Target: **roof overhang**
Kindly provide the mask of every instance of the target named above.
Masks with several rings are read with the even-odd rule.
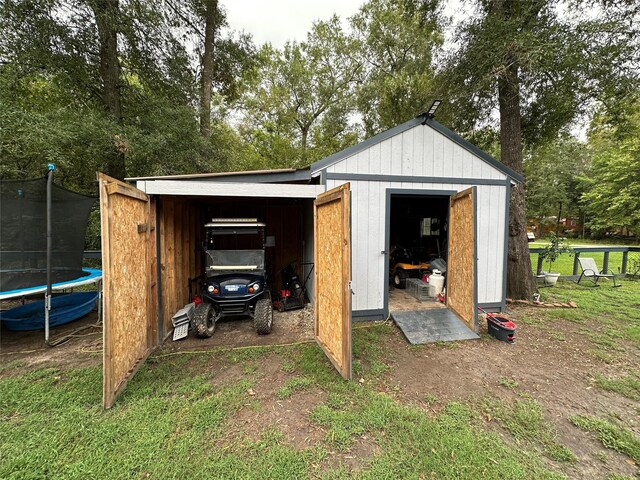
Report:
[[[251,197],[274,198],[315,198],[319,194],[325,191],[325,185],[295,184],[213,182],[205,180],[141,180],[136,182],[137,188],[150,195],[195,196],[220,197]]]
[[[148,180],[199,180],[215,182],[253,182],[257,183],[292,182],[302,182],[309,181],[311,178],[309,166],[306,168],[295,169],[289,168],[283,169],[242,171],[207,173],[159,176],[133,177],[124,179],[129,182]]]

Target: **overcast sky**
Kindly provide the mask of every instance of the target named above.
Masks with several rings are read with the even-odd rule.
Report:
[[[366,0],[322,0],[318,1],[304,0],[221,0],[221,4],[225,7],[230,29],[239,32],[243,31],[252,35],[254,42],[258,45],[269,42],[275,47],[280,48],[289,40],[303,41],[315,20],[327,20],[334,14],[338,15],[346,28],[348,18],[355,14]],[[464,7],[460,0],[444,0],[444,15],[459,21],[467,16],[469,7]]]
[[[318,1],[296,0],[222,0],[222,4],[226,8],[229,26],[232,30],[243,31],[251,34],[256,44],[270,42],[276,47],[282,47],[287,40],[303,41],[314,20],[325,20],[331,17],[335,12],[343,21],[357,12],[359,8],[364,2],[360,0],[322,0]]]

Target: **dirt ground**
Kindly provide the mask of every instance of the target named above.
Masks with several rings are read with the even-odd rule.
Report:
[[[640,468],[624,456],[605,448],[590,435],[569,423],[568,418],[573,415],[619,416],[636,434],[640,435],[640,403],[597,388],[593,383],[594,374],[612,375],[620,365],[608,365],[588,354],[592,346],[586,336],[578,334],[583,326],[565,320],[552,325],[531,325],[519,321],[515,345],[500,342],[484,335],[481,340],[411,347],[399,329],[395,328],[386,345],[391,369],[383,376],[384,389],[406,402],[437,411],[450,401],[474,402],[488,396],[512,403],[525,392],[543,405],[546,419],[556,427],[559,442],[567,446],[577,456],[578,462],[553,465],[571,478],[606,478],[614,464],[616,472],[640,476]],[[43,345],[43,332],[10,332],[3,328],[0,334],[0,365],[9,367],[0,370],[0,377],[43,366],[67,367],[101,364],[101,328],[96,325],[96,312],[79,321],[53,330],[53,339],[83,326],[89,327],[62,345],[54,348]],[[304,309],[274,314],[273,332],[268,336],[256,336],[251,319],[219,321],[213,338],[199,339],[190,334],[187,339],[175,342],[169,338],[161,348],[162,352],[207,349],[218,347],[287,344],[313,340],[313,320],[311,306]],[[257,435],[270,426],[278,426],[294,444],[302,448],[321,439],[324,432],[310,421],[308,413],[323,400],[323,393],[314,387],[289,398],[267,402],[272,410],[267,423],[263,413],[259,419],[250,407],[241,409],[234,418],[230,434],[252,431]],[[281,359],[263,362],[267,370],[254,388],[257,399],[274,399],[274,393],[292,376],[281,369]],[[358,458],[367,458],[376,447],[364,436],[349,453],[340,454],[343,462]],[[532,307],[515,307],[511,315],[516,320],[532,316]],[[222,376],[228,380],[242,375],[242,366],[229,365]],[[492,418],[485,418],[486,426],[503,433],[507,442],[514,442]],[[630,347],[624,361],[637,364],[637,349]],[[438,400],[426,407],[425,400],[428,396]],[[503,379],[509,379],[517,388],[506,387]],[[480,333],[486,333],[486,324],[481,324]]]
[[[59,327],[51,329],[50,337],[53,342],[82,328],[66,342],[54,347],[47,346],[44,341],[44,331],[16,332],[7,330],[4,326],[0,326],[0,366],[12,362],[21,367],[17,369],[0,369],[0,376],[14,374],[27,369],[51,366],[68,368],[81,365],[88,366],[99,365],[102,361],[102,329],[98,321],[97,312],[93,312],[81,319]],[[221,347],[237,347],[263,345],[288,344],[313,340],[313,314],[311,304],[302,309],[281,312],[274,311],[273,329],[270,335],[257,335],[254,329],[252,319],[248,317],[236,319],[224,319],[216,324],[215,334],[209,339],[196,338],[191,331],[188,338],[173,342],[170,336],[160,348],[164,351],[172,351],[206,349]]]
[[[604,417],[613,415],[623,419],[636,435],[640,435],[640,403],[593,386],[593,374],[612,375],[612,367],[587,354],[591,347],[584,336],[576,334],[581,326],[564,321],[552,329],[538,325],[531,326],[519,321],[515,344],[507,344],[486,336],[480,341],[457,342],[450,347],[443,345],[430,345],[408,348],[406,340],[400,330],[396,328],[390,343],[393,362],[387,381],[409,401],[420,405],[427,395],[434,395],[438,400],[436,407],[450,401],[467,401],[488,396],[497,397],[508,403],[513,402],[525,392],[543,405],[547,421],[551,422],[558,431],[558,441],[569,448],[577,457],[575,464],[554,464],[571,478],[606,478],[610,471],[609,465],[616,465],[616,471],[640,476],[640,467],[623,455],[605,449],[587,433],[570,424],[569,417],[580,413]],[[515,308],[511,315],[515,320],[526,315],[532,308]],[[501,385],[506,378],[518,384],[516,389]],[[501,430],[492,419],[485,419],[488,426]],[[599,455],[604,452],[609,459],[604,463]],[[486,333],[486,323],[481,324],[480,333]]]

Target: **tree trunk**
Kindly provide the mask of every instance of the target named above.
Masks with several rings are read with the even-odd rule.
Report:
[[[525,192],[524,184],[519,184],[511,189],[511,197],[509,213],[509,236],[507,274],[507,296],[516,299],[530,299],[536,290],[535,282],[533,277],[526,231],[526,215]],[[522,173],[523,169],[520,98],[519,93],[518,67],[514,57],[508,55],[504,72],[498,81],[498,89],[500,116],[501,161],[517,172]]]
[[[202,62],[201,89],[200,102],[200,131],[202,136],[206,138],[211,138],[211,109],[212,87],[214,75],[214,50],[217,12],[218,4],[217,0],[205,0],[206,7],[205,20],[205,28],[204,51]]]
[[[559,202],[559,208],[557,220],[556,225],[556,234],[560,235],[560,228],[562,212],[562,202]]]
[[[106,109],[118,125],[122,125],[122,114],[120,82],[120,68],[118,56],[118,42],[117,38],[118,30],[119,0],[94,0],[89,3],[95,17],[99,36],[100,73],[102,81],[102,100]],[[107,160],[107,172],[110,176],[123,180],[126,175],[125,159],[123,142],[118,136],[114,134],[113,149]]]
[[[306,166],[307,162],[307,151],[308,135],[310,126],[306,126],[301,129],[301,164]]]

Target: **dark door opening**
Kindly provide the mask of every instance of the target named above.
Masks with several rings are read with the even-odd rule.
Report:
[[[430,276],[438,269],[446,279],[450,253],[449,242],[459,232],[450,232],[451,199],[457,195],[455,191],[398,190],[387,190],[386,218],[388,263],[385,308],[411,343],[418,343],[479,338],[460,317],[458,313],[439,301],[434,293],[439,289],[435,286],[443,279]],[[464,259],[475,266],[475,258]],[[430,285],[424,281],[428,275]],[[457,258],[455,263],[462,259]]]
[[[434,260],[441,265],[446,265],[448,255],[447,244],[449,204],[449,195],[418,195],[392,194],[389,199],[388,231],[389,273],[389,297],[391,310],[419,309],[440,306],[433,301],[415,302],[410,293],[415,279],[421,279],[433,273],[432,264]]]

